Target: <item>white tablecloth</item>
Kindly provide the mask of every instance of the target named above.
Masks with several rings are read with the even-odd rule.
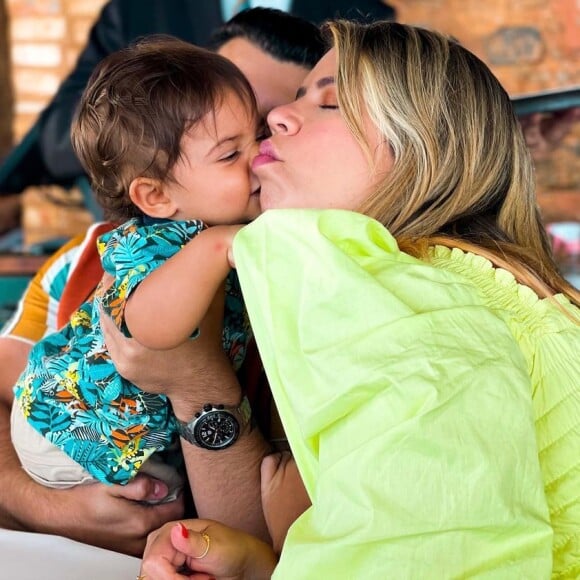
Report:
[[[140,560],[135,558],[80,543],[58,536],[17,532],[0,529],[0,580],[135,580],[139,572]]]

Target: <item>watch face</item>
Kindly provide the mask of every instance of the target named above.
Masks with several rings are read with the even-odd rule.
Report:
[[[195,424],[194,435],[197,444],[202,447],[208,449],[222,449],[230,446],[237,440],[240,429],[237,419],[229,412],[221,410],[213,410],[204,414]]]

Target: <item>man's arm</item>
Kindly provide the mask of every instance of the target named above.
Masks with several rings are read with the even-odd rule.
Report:
[[[232,447],[218,451],[205,450],[182,440],[182,449],[186,464],[189,483],[199,517],[213,519],[256,536],[263,540],[269,541],[269,536],[263,514],[261,499],[260,468],[262,460],[271,450],[258,429],[254,428],[241,436]],[[213,372],[199,375],[195,393],[174,394],[170,397],[175,414],[179,420],[188,421],[208,402],[222,403],[228,406],[238,405],[241,398],[239,385],[228,361],[224,355],[225,364],[215,366]]]
[[[12,387],[15,383],[20,373],[24,369],[31,346],[25,342],[17,340],[2,338],[0,342],[0,367],[2,371],[0,375],[0,527],[23,530],[27,528],[17,515],[21,508],[30,505],[30,498],[26,483],[31,481],[22,470],[13,448],[10,437],[10,412],[13,398]],[[14,490],[19,490],[15,494]]]
[[[35,483],[22,469],[11,442],[10,431],[10,411],[12,403],[12,386],[25,366],[31,345],[25,342],[11,338],[1,338],[0,343],[0,445],[0,526],[9,529],[47,533],[66,536],[84,542],[133,555],[140,556],[144,548],[147,534],[164,523],[182,516],[184,507],[180,501],[153,506],[145,506],[134,501],[166,494],[166,490],[159,487],[160,483],[147,478],[139,478],[127,486],[106,486],[102,484],[79,486],[65,490],[50,489]]]
[[[65,288],[71,284],[71,264],[75,263],[85,241],[96,252],[96,247],[89,243],[93,234],[89,232],[86,240],[79,237],[67,244],[46,262],[33,279],[20,303],[17,314],[6,326],[0,340],[0,526],[11,529],[50,533],[67,536],[80,541],[139,556],[144,547],[147,533],[167,521],[183,515],[182,500],[153,506],[143,506],[136,501],[163,498],[167,492],[165,484],[145,477],[138,477],[126,487],[97,484],[62,490],[48,489],[34,482],[22,469],[11,442],[10,431],[10,413],[13,397],[13,386],[26,364],[32,345],[47,332],[56,330],[56,313]]]
[[[183,421],[189,421],[206,403],[238,405],[241,399],[241,389],[230,363],[221,346],[223,307],[223,294],[218,293],[219,299],[215,300],[201,326],[199,338],[184,343],[171,351],[153,351],[124,336],[109,317],[101,316],[101,323],[108,350],[119,373],[145,391],[166,394],[170,400],[176,416]],[[214,519],[262,538],[269,539],[260,499],[260,469],[262,458],[272,450],[258,429],[255,428],[243,434],[230,448],[218,451],[204,450],[182,440],[182,447],[192,494],[199,517]]]

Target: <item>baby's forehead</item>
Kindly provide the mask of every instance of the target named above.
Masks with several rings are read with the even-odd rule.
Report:
[[[246,95],[240,94],[230,90],[222,94],[216,101],[214,105],[213,110],[210,114],[206,115],[206,119],[213,119],[218,122],[221,120],[236,120],[245,123],[259,118],[259,112],[257,108],[255,100]]]
[[[253,133],[264,123],[253,101],[233,93],[225,96],[215,103],[213,108],[197,121],[192,121],[185,131],[192,136],[208,136],[214,139],[222,139],[224,135],[233,136],[242,136],[248,133]]]

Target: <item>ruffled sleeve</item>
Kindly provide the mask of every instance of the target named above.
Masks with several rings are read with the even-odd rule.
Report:
[[[392,237],[380,224],[362,215],[343,211],[271,210],[238,233],[234,245],[234,255],[250,319],[283,424],[313,506],[291,526],[275,578],[449,578],[453,577],[544,578],[550,577],[552,536],[540,471],[526,361],[503,320],[488,309],[470,281],[401,253]]]
[[[540,299],[530,288],[518,283],[511,273],[495,267],[485,258],[456,249],[438,247],[433,250],[432,263],[471,281],[479,289],[481,297],[497,315],[503,318],[523,353],[531,381],[530,388],[533,402],[539,458],[554,536],[553,547],[553,578],[580,578],[580,326],[573,320],[580,321],[580,311],[563,294]]]
[[[544,335],[539,339],[535,350],[533,379],[534,389],[534,403],[540,460],[554,533],[554,578],[580,578],[580,329],[574,329],[571,324],[568,329]]]

